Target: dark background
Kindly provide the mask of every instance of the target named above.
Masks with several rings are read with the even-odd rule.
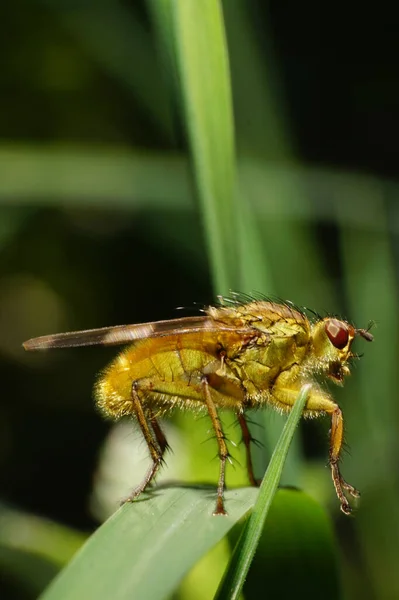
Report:
[[[0,250],[0,490],[2,501],[21,510],[48,517],[74,528],[89,530],[97,525],[87,506],[99,449],[110,426],[93,410],[92,389],[95,373],[115,354],[112,349],[92,348],[35,356],[25,355],[19,345],[29,337],[53,332],[175,317],[175,307],[193,305],[212,302],[213,293],[200,215],[192,196],[186,202],[151,201],[151,194],[133,186],[131,206],[126,207],[123,192],[118,199],[73,185],[70,193],[65,182],[84,181],[88,161],[98,158],[107,169],[107,157],[164,161],[165,177],[153,182],[157,197],[169,196],[168,170],[187,150],[177,105],[168,94],[168,86],[146,3],[133,0],[118,4],[119,17],[108,4],[16,0],[0,6],[2,73],[0,101]],[[238,10],[226,7],[226,26],[230,47],[239,158],[255,157],[266,165],[300,165],[311,171],[306,186],[312,201],[306,218],[339,300],[339,309],[350,310],[342,279],[343,259],[339,252],[338,226],[331,207],[335,199],[326,196],[328,180],[315,184],[325,174],[370,174],[373,180],[361,179],[360,192],[382,180],[390,192],[383,201],[385,215],[396,215],[396,188],[399,129],[399,94],[397,25],[392,6],[380,4],[369,9],[355,6],[264,2],[252,0]],[[257,107],[257,87],[243,86],[247,73],[236,19],[242,19],[264,69],[266,97],[271,98],[269,106]],[[312,423],[305,428],[306,451],[310,459],[325,461],[327,443]],[[367,567],[365,557],[352,558],[353,581],[350,588],[377,599],[379,590],[359,583]],[[0,595],[9,598],[30,597],[13,578],[6,577]],[[385,233],[394,263],[398,248],[394,217]],[[348,525],[342,539],[348,554],[361,542]],[[276,293],[296,301],[287,270]],[[299,301],[313,302],[310,290],[301,293]],[[279,282],[279,259],[274,255],[272,267]],[[255,121],[264,110],[264,123]],[[54,168],[56,156],[63,169]],[[394,465],[399,455],[392,448]],[[122,19],[127,31],[119,30]],[[321,311],[331,306],[313,306]]]

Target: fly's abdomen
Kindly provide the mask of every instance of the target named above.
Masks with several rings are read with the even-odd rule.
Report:
[[[133,414],[131,395],[133,383],[145,409],[147,407],[163,413],[175,407],[191,408],[204,406],[203,388],[202,384],[204,373],[215,373],[220,366],[220,359],[200,348],[179,348],[179,341],[164,338],[160,340],[150,339],[127,348],[102,372],[95,388],[95,396],[98,407],[107,417],[116,418]],[[220,384],[221,392],[215,389],[216,403],[223,405],[223,396],[227,395]],[[228,393],[232,393],[229,386]]]

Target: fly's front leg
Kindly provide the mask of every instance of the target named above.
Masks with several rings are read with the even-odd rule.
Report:
[[[309,410],[317,413],[321,411],[331,415],[332,422],[330,436],[329,462],[331,470],[333,483],[340,503],[341,510],[345,515],[350,515],[352,511],[344,492],[345,491],[355,498],[360,498],[360,492],[344,480],[340,472],[339,463],[342,449],[343,439],[343,417],[342,412],[338,405],[330,399],[324,396],[321,392],[318,395],[317,390],[315,394],[310,394],[306,407]]]
[[[225,484],[225,470],[226,462],[229,457],[229,454],[225,438],[215,404],[212,397],[207,377],[204,377],[202,383],[204,392],[204,396],[210,418],[215,431],[219,449],[220,468],[217,495],[217,501],[215,510],[213,514],[216,515],[225,515],[227,514],[225,510],[223,497]]]
[[[360,493],[343,479],[339,467],[343,441],[343,417],[342,412],[338,405],[331,398],[331,397],[315,385],[311,388],[305,409],[305,415],[311,415],[318,416],[324,413],[331,415],[332,422],[330,438],[329,462],[331,470],[332,478],[337,495],[340,502],[340,507],[343,513],[347,515],[351,514],[352,510],[345,495],[344,490],[355,498],[360,497]],[[273,397],[272,402],[288,410],[291,408],[301,388],[300,382],[295,382],[295,386],[290,385],[291,382],[280,376],[276,381],[273,391]]]
[[[143,435],[148,447],[152,461],[152,463],[142,481],[123,502],[131,502],[137,498],[148,486],[154,478],[162,463],[162,457],[164,452],[168,446],[166,439],[161,429],[152,412],[149,413],[150,425],[148,421],[146,414],[143,409],[138,390],[139,386],[138,382],[133,382],[131,390],[131,396],[134,412]]]
[[[343,439],[343,417],[341,409],[335,403],[331,403],[332,417],[332,422],[330,442],[330,463],[334,485],[338,496],[341,502],[341,510],[347,515],[351,513],[351,509],[342,491],[345,490],[355,498],[359,498],[361,493],[351,485],[346,482],[341,475],[339,468],[339,462]]]

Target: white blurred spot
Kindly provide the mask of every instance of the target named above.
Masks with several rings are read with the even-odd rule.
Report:
[[[122,421],[113,426],[107,438],[101,451],[98,467],[95,474],[93,490],[90,501],[90,509],[92,513],[98,520],[102,521],[109,517],[119,506],[120,502],[141,482],[151,462],[146,444],[136,423],[131,421]],[[167,451],[165,455],[165,464],[161,469],[156,479],[156,483],[171,481],[183,481],[188,467],[188,462],[182,437],[177,427],[170,422],[162,422],[161,425],[172,451]]]

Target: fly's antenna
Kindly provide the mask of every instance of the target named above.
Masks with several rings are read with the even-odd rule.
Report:
[[[362,337],[367,341],[373,341],[374,337],[373,336],[370,332],[370,329],[376,325],[376,321],[370,321],[368,325],[367,329],[356,329],[356,334],[361,336]]]

